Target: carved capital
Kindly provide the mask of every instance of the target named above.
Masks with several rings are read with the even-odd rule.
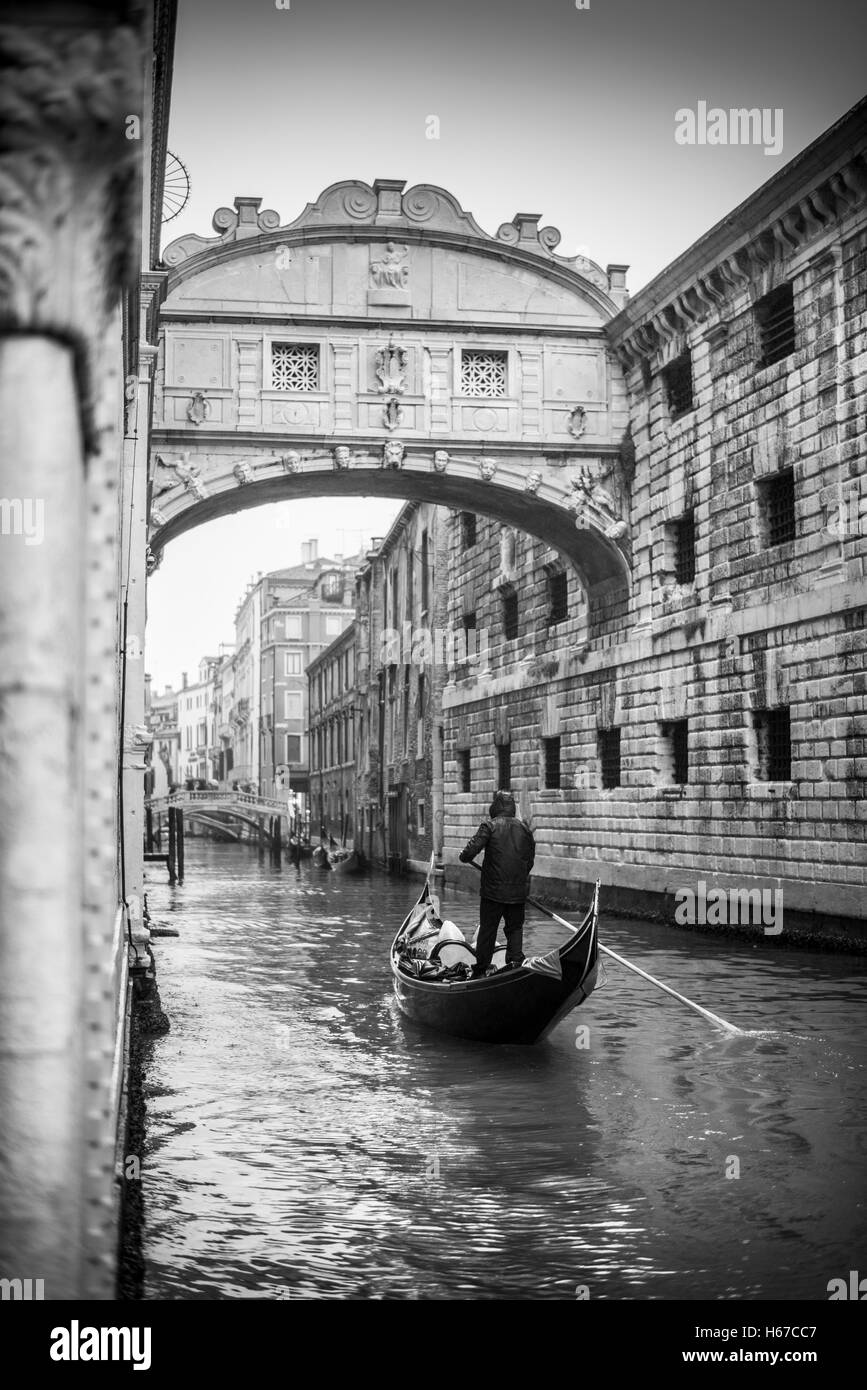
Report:
[[[130,26],[78,32],[69,26],[0,26],[0,321],[5,328],[58,336],[76,345],[84,388],[87,423],[92,427],[89,398],[107,315],[138,271],[139,189],[144,52],[141,36]]]

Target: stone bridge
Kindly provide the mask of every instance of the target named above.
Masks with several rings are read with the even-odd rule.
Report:
[[[582,256],[558,256],[559,233],[534,214],[518,214],[489,236],[445,190],[423,184],[405,191],[403,180],[335,183],[286,226],[256,198],[242,197],[214,214],[215,237],[181,236],[163,253],[168,272],[152,278],[150,311],[160,346],[154,384],[149,537],[152,567],[168,541],[207,520],[259,504],[332,493],[419,499],[483,513],[541,537],[573,561],[593,603],[596,592],[629,591],[631,455],[622,372],[606,341],[605,326],[626,302],[625,266],[601,268]]]

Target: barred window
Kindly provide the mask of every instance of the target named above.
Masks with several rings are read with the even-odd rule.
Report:
[[[463,350],[461,358],[461,390],[464,395],[488,398],[501,398],[506,396],[506,381],[507,353],[475,350]]]
[[[497,746],[498,778],[497,784],[498,790],[507,791],[511,790],[511,743],[502,743]]]
[[[665,749],[666,757],[665,780],[670,783],[684,785],[689,781],[688,732],[688,720],[663,722],[662,733],[666,745]]]
[[[461,537],[461,547],[465,550],[476,544],[477,536],[477,519],[474,513],[465,511],[460,513]]]
[[[566,571],[559,571],[549,576],[548,583],[549,612],[548,621],[549,625],[554,625],[566,620],[568,616],[568,583]]]
[[[514,640],[518,637],[519,629],[519,610],[517,593],[512,589],[506,589],[502,595],[502,613],[504,636],[506,640]]]
[[[696,571],[695,556],[695,515],[691,510],[676,521],[674,529],[674,537],[675,553],[674,557],[676,582],[681,585],[691,584],[694,580]]]
[[[791,738],[790,709],[785,706],[771,709],[756,711],[753,717],[753,725],[756,735],[757,768],[756,773],[759,780],[774,781],[787,781],[791,779]]]
[[[272,389],[294,392],[311,392],[319,389],[319,350],[317,345],[272,343],[271,376]]]
[[[618,727],[605,730],[600,730],[598,738],[602,780],[602,787],[606,789],[615,788],[621,786],[621,731]]]
[[[759,366],[766,367],[783,360],[795,350],[796,341],[792,282],[788,282],[775,289],[755,303],[755,315],[758,328],[760,351]]]
[[[676,418],[692,409],[694,405],[691,354],[687,349],[662,370],[665,383],[669,410],[672,418]]]
[[[544,784],[546,789],[560,789],[561,783],[561,741],[560,736],[543,739],[544,763]]]
[[[470,749],[458,750],[457,756],[459,789],[462,793],[471,791],[471,776],[470,753]]]
[[[789,469],[775,474],[759,483],[759,495],[763,516],[763,538],[766,545],[771,546],[780,545],[794,540],[796,535],[794,478],[793,470]]]

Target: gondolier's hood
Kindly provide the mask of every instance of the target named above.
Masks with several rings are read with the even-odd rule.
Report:
[[[501,815],[508,816],[516,816],[516,804],[513,796],[507,793],[499,792],[495,794],[489,809],[489,813],[491,820]]]

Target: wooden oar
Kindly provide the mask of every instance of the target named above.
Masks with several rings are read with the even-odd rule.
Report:
[[[599,949],[624,966],[697,1012],[732,1035],[741,1035],[744,1031],[686,997],[607,947],[599,943]],[[576,930],[574,925],[565,920],[533,898],[527,897],[526,902],[548,917],[572,932]],[[473,861],[468,861],[481,873],[481,866]]]

